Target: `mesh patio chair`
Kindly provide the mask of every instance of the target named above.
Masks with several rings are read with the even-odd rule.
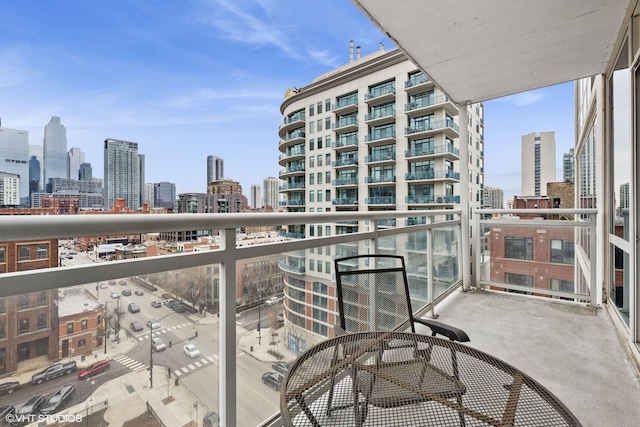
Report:
[[[405,331],[416,332],[415,324],[421,324],[430,328],[432,336],[440,335],[454,341],[466,342],[470,339],[463,330],[429,319],[415,318],[412,309],[404,258],[396,255],[359,255],[334,259],[337,286],[339,322],[335,327],[336,335],[370,331]],[[466,388],[459,380],[456,354],[451,352],[451,365],[446,371],[430,364],[432,348],[419,346],[414,342],[386,340],[367,350],[377,370],[388,370],[390,374],[397,377],[398,373],[418,387],[425,388],[443,398],[456,398],[460,403]],[[412,392],[403,387],[393,385],[385,381],[377,381],[366,370],[350,372],[353,388],[353,403],[333,406],[335,376],[332,381],[329,391],[327,415],[330,416],[333,411],[353,406],[357,426],[364,423],[371,405],[382,408],[392,408],[409,404],[418,404],[426,401],[424,394]],[[395,360],[393,349],[415,346],[411,360]],[[342,354],[335,353],[335,362],[359,352],[359,348],[342,348]],[[460,424],[464,426],[464,418],[460,414]]]

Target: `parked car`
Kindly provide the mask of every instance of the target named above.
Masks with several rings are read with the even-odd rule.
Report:
[[[120,298],[120,293],[116,291],[111,291],[110,296],[115,299]]]
[[[121,295],[124,296],[131,296],[131,294],[132,294],[130,290],[124,289],[126,290],[122,290]]]
[[[265,306],[266,305],[272,305],[278,302],[278,298],[276,297],[271,297],[264,301]]]
[[[103,372],[110,368],[110,364],[109,360],[100,360],[93,363],[86,368],[79,371],[78,374],[78,378],[81,380],[91,377]]]
[[[274,372],[267,372],[262,375],[262,382],[277,391],[279,391],[284,378],[281,374]]]
[[[108,284],[111,286],[112,286],[116,285],[116,281],[114,280],[109,280]]]
[[[1,384],[0,385],[0,395],[9,394],[13,393],[19,386],[19,382],[15,381],[11,381],[9,382],[5,382]]]
[[[138,289],[139,290],[135,290],[135,295],[140,296],[144,295],[144,292],[143,291]]]
[[[119,285],[124,286],[128,285],[127,284],[126,280],[120,280],[119,283]]]
[[[133,321],[132,323],[131,321],[130,327],[134,332],[138,332],[143,330],[144,328],[141,322],[139,321]]]
[[[162,306],[162,303],[158,300],[156,300],[151,303],[151,307],[158,308]]]
[[[100,283],[100,286],[99,284],[100,289],[106,289],[108,287],[106,283]]]
[[[277,361],[272,363],[272,369],[273,369],[281,374],[285,375],[288,371],[289,367],[289,363],[281,361]]]
[[[191,358],[195,358],[200,356],[200,352],[198,348],[194,345],[192,344],[188,344],[183,347],[183,349],[185,354]]]
[[[52,414],[61,410],[70,398],[75,391],[76,387],[72,385],[68,384],[63,386],[55,393],[44,403],[40,409],[41,414],[45,415]]]
[[[164,293],[160,296],[165,300],[174,298],[170,295],[171,294],[166,293]]]
[[[57,363],[48,367],[45,369],[33,375],[32,376],[32,384],[40,384],[45,381],[46,381],[68,374],[77,370],[77,365],[75,360],[70,362],[62,363]]]
[[[153,337],[151,345],[153,350],[157,352],[165,350],[167,347],[164,341],[161,339],[157,337]]]
[[[153,330],[161,328],[161,326],[159,322],[155,319],[149,319],[147,322],[147,326],[151,327],[152,331]]]
[[[44,396],[32,396],[28,401],[24,403],[20,409],[15,412],[14,417],[15,421],[11,424],[18,426],[33,422],[34,420],[32,416],[36,415],[40,407],[44,402]]]
[[[133,303],[130,303],[128,306],[128,311],[132,313],[136,313],[140,312],[140,308],[137,304]]]
[[[15,414],[16,410],[15,406],[11,405],[3,405],[5,406],[0,406],[0,425],[2,425],[2,421],[6,423],[7,419],[8,416],[11,415]]]
[[[172,305],[177,303],[180,302],[172,298],[168,298],[170,299],[166,299],[163,301],[164,305],[170,308],[172,307]]]
[[[175,303],[177,304],[174,304],[170,307],[176,312],[181,313],[186,311],[186,307],[184,304],[180,303]]]

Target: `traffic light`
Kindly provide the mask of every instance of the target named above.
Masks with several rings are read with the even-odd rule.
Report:
[[[170,340],[169,342],[169,348],[173,347],[172,346],[172,342]]]
[[[167,373],[168,377],[171,377],[171,368],[169,367],[167,367]]]
[[[197,339],[198,335],[198,331],[195,331],[195,336]]]

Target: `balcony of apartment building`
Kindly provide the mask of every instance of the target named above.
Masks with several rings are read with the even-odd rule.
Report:
[[[336,121],[332,125],[332,129],[337,133],[345,133],[357,131],[358,127],[357,113],[351,113],[346,115],[336,116]]]
[[[434,84],[432,80],[421,71],[416,71],[411,74],[404,84],[405,91],[409,94],[413,94],[423,92],[433,88]]]
[[[294,113],[293,113],[288,116],[280,123],[279,128],[279,137],[284,139],[287,134],[294,130],[298,128],[304,128],[306,118],[304,109]]]
[[[338,116],[347,114],[355,112],[358,110],[358,98],[357,93],[348,94],[336,97],[336,103],[332,105],[331,111]]]
[[[358,145],[358,135],[357,131],[353,131],[345,134],[340,134],[336,136],[336,140],[332,144],[332,148],[339,152],[343,151],[347,151],[357,149]]]
[[[285,179],[294,176],[303,175],[305,174],[306,166],[304,160],[298,160],[291,162],[289,162],[289,166],[280,170],[279,175],[280,178]]]
[[[293,130],[285,133],[284,137],[280,140],[279,144],[279,148],[282,152],[287,147],[301,143],[305,142],[306,133],[304,128],[298,128],[300,129]]]
[[[409,117],[413,117],[432,112],[439,109],[444,109],[446,113],[452,116],[458,115],[458,107],[445,95],[435,95],[432,93],[428,93],[421,96],[418,94],[410,97],[410,102],[406,103],[404,108],[405,114]]]
[[[285,152],[280,154],[279,159],[279,164],[284,167],[289,162],[304,159],[306,152],[304,143],[285,148]]]
[[[567,220],[519,219],[511,215],[489,219],[475,213],[471,225],[482,232],[472,240],[462,227],[461,210],[351,212],[346,216],[339,212],[260,215],[256,214],[200,215],[156,215],[143,219],[113,215],[80,217],[60,216],[3,218],[3,240],[34,241],[85,234],[107,234],[106,230],[142,234],[179,229],[220,229],[220,248],[215,250],[11,273],[0,275],[0,288],[4,297],[20,292],[79,286],[93,287],[96,282],[131,277],[147,280],[151,276],[190,268],[215,265],[226,279],[220,290],[220,324],[210,326],[210,332],[220,340],[219,369],[210,368],[219,378],[218,400],[210,402],[210,410],[225,414],[226,425],[262,425],[279,426],[279,395],[260,384],[260,378],[249,379],[238,369],[235,312],[237,294],[236,269],[244,260],[271,255],[279,256],[278,265],[295,292],[312,294],[311,285],[317,281],[307,267],[314,258],[369,253],[402,253],[405,257],[417,315],[431,317],[437,314],[439,320],[465,330],[471,338],[469,345],[497,356],[529,374],[560,398],[585,425],[632,425],[638,415],[637,403],[640,393],[632,362],[614,327],[615,320],[603,305],[616,303],[602,294],[595,282],[596,210],[561,210]],[[267,245],[243,246],[235,243],[236,229],[282,224],[301,224],[288,226],[279,235],[290,237],[287,241]],[[313,304],[311,297],[284,303],[287,316],[307,316]],[[336,235],[304,236],[304,224],[336,225]],[[260,396],[259,420],[249,418],[237,409],[256,399]],[[306,348],[328,337],[307,331],[296,340],[304,339]],[[302,333],[299,326],[285,323],[282,345],[287,346],[287,337]],[[352,228],[348,234],[338,232],[339,225]],[[623,312],[625,308],[621,300],[612,310]],[[466,249],[470,243],[475,247],[471,255]],[[602,396],[609,397],[606,405],[601,403]]]
[[[396,91],[394,82],[386,82],[370,87],[368,92],[365,95],[365,102],[370,105],[377,105],[393,101],[395,100]]]
[[[413,172],[407,172],[405,175],[405,181],[432,181],[436,180],[438,181],[452,183],[459,182],[460,178],[460,173],[451,170],[445,169],[437,170],[439,169],[430,169],[428,170],[417,170]]]
[[[377,125],[391,123],[395,121],[396,110],[395,109],[395,105],[394,101],[389,103],[377,106],[371,107],[368,114],[365,115],[365,123],[369,125]]]
[[[452,118],[448,118],[441,120],[432,119],[428,116],[424,118],[422,117],[411,118],[409,126],[405,128],[405,135],[413,139],[420,137],[428,137],[440,132],[444,132],[447,137],[452,138],[458,138],[459,134],[459,127]]]
[[[454,145],[452,140],[447,138],[444,144],[434,144],[434,138],[426,138],[424,139],[413,139],[409,141],[410,145],[409,149],[405,150],[405,157],[409,158],[413,161],[437,157],[452,161],[459,160],[460,152]]]

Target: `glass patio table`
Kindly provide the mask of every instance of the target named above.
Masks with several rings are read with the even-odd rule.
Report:
[[[281,415],[286,426],[421,426],[429,425],[479,426],[580,426],[579,421],[560,400],[539,383],[521,371],[495,357],[462,344],[435,337],[405,332],[386,332],[352,333],[329,339],[308,349],[291,364],[281,389]]]

